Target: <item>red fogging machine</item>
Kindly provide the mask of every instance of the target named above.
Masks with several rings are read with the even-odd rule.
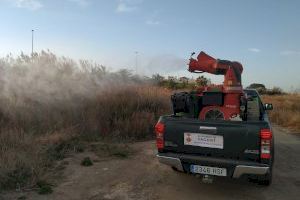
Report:
[[[171,100],[172,100],[174,113],[182,112],[187,113],[192,117],[202,120],[243,120],[246,118],[245,111],[246,98],[241,83],[241,75],[244,67],[239,63],[240,62],[216,59],[201,51],[197,58],[197,59],[192,58],[193,54],[190,59],[188,71],[196,73],[202,73],[206,72],[211,74],[220,75],[224,75],[224,81],[222,85],[215,85],[201,86],[191,93],[176,93],[172,95]]]

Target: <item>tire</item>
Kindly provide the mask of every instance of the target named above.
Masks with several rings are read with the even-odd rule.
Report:
[[[271,185],[272,181],[272,171],[271,171],[265,175],[258,178],[258,184],[261,185],[267,186]]]

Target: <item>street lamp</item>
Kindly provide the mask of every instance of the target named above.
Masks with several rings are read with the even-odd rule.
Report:
[[[34,37],[34,30],[32,30],[32,50],[31,54],[33,57],[33,51]]]
[[[136,75],[138,74],[138,51],[135,51],[135,55],[136,55],[135,59],[135,63]]]

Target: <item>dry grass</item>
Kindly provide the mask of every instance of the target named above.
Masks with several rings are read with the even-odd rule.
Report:
[[[134,85],[112,89],[114,90],[103,91],[93,99],[88,101],[81,105],[72,109],[63,104],[58,108],[49,108],[48,105],[28,105],[27,109],[21,110],[27,114],[25,116],[20,113],[19,118],[8,118],[1,124],[6,128],[1,130],[0,135],[0,189],[10,189],[19,187],[32,186],[38,181],[45,178],[44,174],[55,160],[63,159],[68,152],[73,151],[82,151],[82,143],[105,139],[109,139],[115,141],[128,141],[144,139],[153,137],[153,128],[158,116],[169,111],[169,103],[168,92],[163,89],[149,86],[132,86]],[[44,112],[48,115],[43,121],[35,116]],[[18,112],[17,108],[10,108],[12,112]]]
[[[274,110],[269,112],[270,120],[275,123],[281,126],[286,127],[294,131],[300,131],[300,94],[288,94],[284,95],[274,95],[270,96],[266,95],[262,96],[264,102],[267,103],[272,103],[274,108]]]
[[[38,181],[42,181],[47,178],[46,172],[52,167],[55,160],[63,159],[71,151],[82,151],[86,143],[104,139],[128,141],[149,138],[153,137],[153,127],[159,115],[170,112],[169,97],[170,91],[160,88],[147,85],[142,79],[131,75],[128,71],[124,70],[115,73],[107,72],[103,66],[83,61],[78,64],[69,59],[59,58],[48,52],[43,52],[31,58],[23,54],[17,58],[7,57],[0,60],[0,143],[0,190],[28,187],[34,186]]]

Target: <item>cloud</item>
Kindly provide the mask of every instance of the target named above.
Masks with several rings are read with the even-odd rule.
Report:
[[[135,6],[130,6],[124,3],[119,3],[117,7],[116,12],[122,13],[123,12],[131,12],[137,10],[137,7]]]
[[[13,4],[15,7],[28,9],[29,10],[37,10],[43,7],[43,4],[38,0],[10,0]]]
[[[116,12],[120,13],[131,12],[138,10],[138,4],[139,4],[143,1],[139,0],[119,0],[118,3],[116,10]]]
[[[281,51],[280,54],[283,55],[287,56],[288,55],[300,55],[300,51],[288,50],[284,50],[286,51]]]
[[[248,51],[255,52],[253,53],[257,53],[261,52],[261,50],[257,48],[248,48]]]
[[[146,24],[149,25],[158,25],[161,23],[159,22],[161,21],[150,19],[146,21]]]
[[[89,5],[89,1],[87,0],[67,0],[70,2],[76,3],[78,5],[82,7],[88,6]]]
[[[148,25],[153,25],[151,26],[156,25],[162,24],[161,23],[161,21],[157,19],[159,19],[159,16],[161,11],[157,9],[153,11],[152,12],[150,16],[149,15],[146,21],[144,22]]]

